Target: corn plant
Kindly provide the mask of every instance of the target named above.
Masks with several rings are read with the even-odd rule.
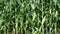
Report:
[[[0,34],[60,34],[60,0],[0,0]]]

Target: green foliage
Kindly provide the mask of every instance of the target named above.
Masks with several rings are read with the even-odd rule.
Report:
[[[60,33],[59,29],[60,31],[60,0],[0,0],[0,34],[59,34]]]

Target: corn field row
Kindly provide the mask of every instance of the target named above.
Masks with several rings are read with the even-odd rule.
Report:
[[[60,34],[60,0],[0,0],[0,34]]]

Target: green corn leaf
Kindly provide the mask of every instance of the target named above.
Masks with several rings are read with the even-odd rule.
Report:
[[[0,27],[1,25],[4,20],[3,21],[2,17],[0,17]]]

